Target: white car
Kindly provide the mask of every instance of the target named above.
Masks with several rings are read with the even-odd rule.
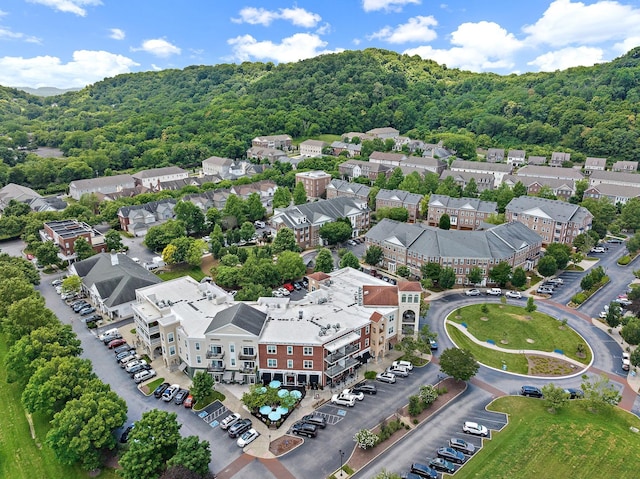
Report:
[[[467,290],[465,293],[465,295],[470,296],[478,296],[481,294],[480,290],[474,288],[474,289]]]
[[[286,297],[290,296],[290,293],[286,288],[282,287],[278,289],[278,290],[282,295]]]
[[[364,398],[364,393],[361,392],[357,393],[354,392],[350,389],[344,389],[340,395],[341,396],[347,398],[353,398],[361,402]]]
[[[119,332],[118,328],[113,328],[104,332],[98,336],[98,340],[99,338],[102,342],[106,337],[117,335],[115,334],[119,334]]]
[[[399,366],[395,366],[397,367],[388,367],[386,370],[387,373],[390,373],[400,377],[406,377],[410,376],[408,370],[403,367]]]
[[[175,396],[180,389],[181,389],[179,384],[174,384],[165,390],[165,391],[162,396],[162,400],[165,402],[169,402],[174,399]]]
[[[273,290],[272,292],[272,296],[280,298],[284,296],[281,291],[277,290]]]
[[[344,397],[340,394],[334,394],[331,399],[331,403],[335,405],[338,405],[352,407],[355,405],[355,398],[351,396],[349,397]]]
[[[488,436],[488,429],[484,426],[475,422],[466,421],[463,426],[463,432],[469,434],[476,435],[484,437]]]
[[[143,370],[135,374],[133,378],[135,383],[138,384],[152,378],[156,376],[156,373],[154,369],[150,369],[146,370]]]
[[[630,368],[631,363],[630,360],[630,354],[626,352],[622,353],[622,369],[626,371],[628,371]]]
[[[603,247],[594,247],[591,249],[591,253],[605,253],[605,248]]]
[[[376,380],[383,382],[391,383],[391,384],[396,382],[396,375],[392,373],[388,372],[381,372],[376,375]]]
[[[413,369],[413,365],[411,362],[403,360],[398,360],[400,361],[395,361],[392,363],[392,367],[402,367],[410,371]]]
[[[260,435],[255,429],[251,428],[240,436],[237,440],[237,445],[240,447],[244,447],[251,443],[252,442]]]
[[[516,291],[507,291],[505,294],[506,297],[516,299],[520,299],[522,298],[522,294],[520,292]]]
[[[147,364],[146,360],[142,359],[138,359],[131,361],[127,362],[125,367],[125,371],[129,373],[135,367],[141,365],[147,365]]]
[[[489,295],[496,296],[500,296],[502,295],[502,291],[501,288],[491,288],[486,290],[486,294]]]
[[[221,429],[226,430],[231,426],[241,419],[241,415],[238,413],[232,413],[224,418],[221,422],[220,425]]]

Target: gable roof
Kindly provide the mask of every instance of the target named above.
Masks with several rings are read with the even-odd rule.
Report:
[[[205,331],[205,334],[209,333],[227,325],[232,324],[252,334],[256,337],[260,335],[265,323],[267,315],[263,312],[252,307],[244,303],[240,302],[228,308],[219,311],[214,317]]]
[[[381,189],[376,196],[376,200],[400,201],[404,204],[413,205],[417,205],[422,201],[423,195],[411,193],[403,190],[393,190]]]
[[[165,167],[150,169],[143,170],[133,174],[132,176],[137,179],[152,178],[161,176],[181,174],[184,175],[188,175],[187,171],[177,166],[169,166]]]
[[[233,162],[233,160],[228,158],[220,157],[216,156],[212,156],[202,161],[203,165],[204,164],[219,166],[230,166]]]
[[[334,179],[327,185],[327,189],[334,189],[340,192],[346,192],[351,193],[357,196],[368,197],[369,193],[371,189],[369,186],[363,184],[345,181],[346,180]]]
[[[602,180],[603,182],[612,181],[624,182],[632,184],[640,184],[640,174],[636,173],[626,172],[602,171],[593,171],[589,178],[592,180]]]
[[[572,168],[553,167],[549,166],[528,165],[522,167],[517,171],[516,176],[531,176],[543,178],[543,177],[576,180],[584,179],[584,177],[580,171]]]
[[[75,180],[70,183],[70,188],[73,188],[81,190],[92,188],[110,186],[125,186],[129,185],[133,188],[134,184],[134,179],[132,175],[126,174],[119,174],[121,175],[108,176],[79,180]]]
[[[512,166],[504,163],[494,163],[474,161],[470,161],[466,160],[457,159],[452,162],[451,167],[452,170],[459,169],[463,169],[480,171],[495,172],[503,172],[510,173],[512,170]]]
[[[429,201],[429,207],[434,206],[440,206],[458,209],[470,210],[489,213],[497,213],[498,207],[497,202],[485,201],[475,198],[468,198],[464,197],[460,198],[455,198],[444,195],[431,194]]]
[[[587,157],[585,161],[585,168],[590,167],[600,167],[604,168],[606,165],[606,158],[588,157]]]
[[[517,214],[522,213],[530,215],[553,219],[554,221],[563,223],[572,222],[580,223],[587,217],[592,215],[586,208],[563,201],[529,196],[520,196],[520,197],[512,199],[506,207],[505,211]]]
[[[363,305],[368,306],[397,306],[398,304],[397,286],[383,286],[363,285]]]

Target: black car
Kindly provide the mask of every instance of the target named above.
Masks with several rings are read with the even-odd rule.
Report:
[[[465,457],[463,453],[454,449],[450,447],[438,448],[437,453],[438,457],[442,458],[455,463],[461,464],[465,462]]]
[[[166,382],[165,382],[161,384],[154,390],[153,394],[155,398],[159,399],[167,388],[171,385],[170,384]]]
[[[83,319],[84,322],[87,323],[96,322],[100,320],[102,320],[102,316],[101,316],[97,314],[93,314]]]
[[[180,389],[178,393],[177,393],[173,402],[177,405],[181,405],[189,394],[189,390],[187,389]]]
[[[454,464],[449,461],[442,458],[435,458],[429,460],[428,465],[432,468],[438,471],[446,472],[452,474],[455,470]]]
[[[413,463],[411,466],[411,473],[418,475],[419,477],[437,479],[438,475],[437,471],[431,467],[425,464],[417,463]],[[406,476],[409,477],[411,476]]]
[[[356,384],[352,389],[353,393],[362,393],[366,394],[373,395],[377,394],[377,389],[375,385],[370,383],[362,382],[364,383]]]
[[[538,398],[543,398],[543,394],[542,392],[538,387],[525,385],[526,386],[522,386],[520,394],[523,396],[533,397]]]
[[[234,424],[228,429],[228,433],[231,438],[235,438],[239,436],[250,429],[252,425],[252,420],[244,418],[238,421]]]
[[[302,421],[297,421],[299,422],[294,423],[291,430],[292,433],[298,435],[310,437],[316,437],[318,428],[316,425],[307,423]]]
[[[310,414],[302,417],[301,422],[303,422],[315,425],[320,428],[322,429],[326,428],[326,420],[323,416],[312,414]]]
[[[73,307],[73,311],[77,313],[81,311],[83,309],[89,306],[89,305],[86,301],[82,301],[82,302],[77,304],[74,306]]]
[[[581,389],[573,388],[568,388],[564,389],[564,392],[569,395],[569,399],[580,399],[584,398],[584,393]]]
[[[124,430],[120,437],[120,442],[123,443],[127,443],[129,435],[131,431],[134,427],[134,424],[131,424]]]

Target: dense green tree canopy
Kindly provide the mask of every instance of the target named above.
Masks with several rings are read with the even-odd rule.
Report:
[[[333,270],[334,266],[334,262],[332,254],[330,250],[325,248],[321,248],[315,258],[315,267],[314,271],[318,272],[319,271],[329,273]]]

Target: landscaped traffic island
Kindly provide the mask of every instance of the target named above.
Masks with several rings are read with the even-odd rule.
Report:
[[[539,376],[564,376],[574,374],[590,364],[592,357],[592,352],[586,341],[563,320],[559,320],[538,311],[529,312],[523,307],[501,304],[478,304],[457,309],[448,316],[446,323],[447,333],[458,347],[470,350],[478,362],[487,366],[515,373]],[[543,354],[535,354],[538,350]]]

